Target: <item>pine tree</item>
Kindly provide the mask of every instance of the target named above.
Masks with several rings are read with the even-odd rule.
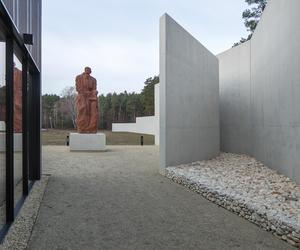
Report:
[[[233,47],[237,46],[251,39],[252,36],[260,20],[262,14],[267,4],[267,0],[245,0],[246,3],[250,6],[252,6],[252,8],[249,8],[244,11],[242,15],[242,17],[244,20],[244,24],[247,29],[250,33],[247,38],[241,38],[241,40],[237,43],[234,44]]]

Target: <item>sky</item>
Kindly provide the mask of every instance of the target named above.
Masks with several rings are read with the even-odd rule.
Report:
[[[143,87],[145,79],[159,74],[159,18],[166,12],[173,18],[214,54],[220,53],[230,48],[234,42],[239,41],[242,36],[246,36],[247,32],[242,19],[242,12],[248,5],[242,0],[120,0],[51,0],[43,2],[43,46],[42,50],[43,56],[42,68],[43,72],[43,93],[54,94],[60,94],[64,88],[75,85],[75,76],[83,72],[84,66],[91,66],[93,75],[97,80],[99,94],[106,94],[110,92],[140,92]]]

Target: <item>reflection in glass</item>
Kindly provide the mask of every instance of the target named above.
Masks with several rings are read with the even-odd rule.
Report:
[[[14,79],[13,87],[14,95],[13,116],[14,146],[14,174],[15,196],[15,206],[22,196],[22,65],[19,59],[14,55],[14,72],[13,81]]]
[[[5,223],[5,197],[6,169],[6,123],[5,125],[6,117],[6,90],[5,73],[6,69],[5,64],[5,52],[6,48],[5,43],[1,37],[0,38],[0,229]]]

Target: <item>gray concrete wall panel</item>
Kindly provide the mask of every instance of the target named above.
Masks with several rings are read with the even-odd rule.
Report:
[[[171,18],[166,14],[160,19],[160,135],[161,165],[162,167],[211,158],[215,156],[219,153],[219,105],[218,62],[217,58]]]
[[[266,164],[300,183],[300,107],[300,19],[300,0],[274,0],[270,1],[250,42],[227,51],[218,56],[220,65],[221,135],[221,149],[225,151],[250,154]]]
[[[221,148],[223,151],[240,153],[251,152],[252,146],[250,131],[251,125],[251,98],[250,94],[251,90],[250,79],[250,54],[251,46],[249,42],[244,44],[223,53],[219,56],[220,78],[220,108],[221,130]]]

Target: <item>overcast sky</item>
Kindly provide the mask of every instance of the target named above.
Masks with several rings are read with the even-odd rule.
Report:
[[[122,0],[49,0],[43,2],[43,93],[53,93],[60,94],[65,87],[74,85],[74,79],[76,75],[82,73],[84,66],[90,66],[98,82],[98,89],[100,93],[131,91],[139,92],[143,87],[144,79],[159,74],[159,19],[165,12],[170,15],[206,47],[216,54],[228,49],[243,36],[247,34],[241,17],[243,11],[247,6],[242,0]]]

